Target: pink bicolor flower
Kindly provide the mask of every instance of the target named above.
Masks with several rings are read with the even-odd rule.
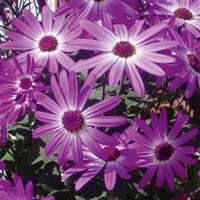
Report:
[[[87,80],[80,90],[78,90],[78,81],[74,72],[72,72],[69,77],[64,69],[59,75],[59,84],[55,76],[51,76],[51,85],[55,99],[55,100],[40,92],[35,92],[33,97],[48,111],[36,111],[35,116],[37,119],[45,124],[33,130],[32,134],[34,138],[39,138],[47,135],[51,135],[50,139],[45,148],[45,152],[47,156],[52,154],[57,149],[59,149],[57,159],[60,164],[64,165],[67,160],[67,155],[72,151],[74,163],[81,163],[83,159],[83,147],[85,146],[92,152],[98,156],[105,158],[106,155],[102,151],[99,144],[104,144],[115,145],[116,141],[101,131],[96,128],[99,127],[113,127],[122,125],[126,123],[126,118],[119,116],[105,116],[102,114],[117,106],[120,102],[120,97],[110,97],[102,101],[88,107],[86,104],[88,98],[94,85],[96,80],[94,76]]]
[[[70,28],[70,25],[73,24],[73,19],[66,21],[64,16],[54,17],[52,12],[48,6],[43,6],[42,11],[42,22],[40,23],[33,13],[26,9],[23,10],[23,20],[16,18],[12,19],[12,25],[16,28],[11,31],[6,31],[7,36],[13,41],[4,42],[0,44],[0,48],[11,50],[18,50],[23,52],[17,57],[20,63],[26,59],[27,54],[30,54],[35,60],[35,62],[41,66],[48,66],[50,72],[55,73],[58,69],[58,64],[60,64],[65,68],[69,70],[74,63],[67,53],[74,52],[74,49],[69,46],[68,42],[71,41],[80,35],[81,31],[81,27]]]
[[[92,73],[99,77],[107,71],[110,70],[109,75],[109,85],[115,86],[119,81],[125,71],[130,81],[135,92],[140,96],[144,96],[145,90],[143,82],[139,72],[138,68],[151,74],[158,76],[164,76],[165,73],[158,64],[161,63],[167,64],[175,61],[175,59],[171,56],[163,54],[161,51],[178,45],[177,41],[159,41],[156,35],[161,31],[166,28],[166,24],[160,23],[142,32],[142,27],[144,22],[143,20],[136,22],[128,31],[126,25],[114,25],[114,32],[113,32],[106,28],[91,22],[87,20],[80,21],[81,26],[95,38],[98,39],[75,39],[74,41],[70,42],[70,46],[79,49],[92,50],[101,52],[100,54],[93,57],[89,59],[76,63],[72,70],[79,72],[88,69],[95,68]]]

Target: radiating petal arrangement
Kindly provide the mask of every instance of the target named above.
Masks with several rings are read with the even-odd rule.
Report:
[[[0,2],[0,57],[0,200],[19,200],[110,199],[158,199],[162,200],[189,199],[198,199],[200,170],[199,160],[200,156],[199,126],[200,120],[199,94],[200,80],[200,0],[71,0],[55,1],[56,10],[51,9],[47,1],[6,0]]]

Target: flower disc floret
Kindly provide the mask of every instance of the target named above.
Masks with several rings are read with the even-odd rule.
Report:
[[[120,57],[125,58],[126,58],[130,57],[136,53],[135,47],[129,42],[127,41],[121,41],[117,43],[116,43],[113,49],[113,54]]]
[[[78,111],[69,111],[65,112],[62,118],[62,122],[65,129],[70,132],[75,133],[77,133],[83,128],[84,124],[84,119],[80,111],[76,110]]]
[[[21,78],[20,87],[24,90],[29,90],[32,86],[32,82],[30,78],[23,78],[22,80]]]
[[[167,143],[163,143],[161,144],[157,146],[156,145],[155,152],[155,156],[158,161],[166,161],[170,159],[174,152],[174,148],[171,144]]]
[[[39,42],[39,47],[42,52],[50,52],[56,50],[56,49],[58,45],[58,41],[54,36],[48,35],[50,36],[44,36]]]
[[[174,13],[175,16],[180,19],[187,20],[191,20],[193,17],[192,13],[187,9],[185,8],[179,8],[175,10]]]
[[[200,63],[197,57],[193,54],[188,54],[187,57],[189,64],[192,68],[193,69],[197,72],[200,72]]]
[[[121,153],[120,150],[115,147],[105,147],[104,149],[106,150],[109,155],[108,159],[106,160],[109,161],[114,161],[118,159]]]

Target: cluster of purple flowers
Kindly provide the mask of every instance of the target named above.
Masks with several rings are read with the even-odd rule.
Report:
[[[198,84],[200,87],[200,44],[198,38],[200,38],[200,0],[161,0],[153,1],[113,0],[68,0],[53,13],[48,6],[43,6],[41,14],[41,22],[29,9],[24,9],[21,17],[11,19],[12,30],[4,32],[9,40],[0,42],[0,48],[16,52],[9,59],[0,61],[1,72],[0,77],[0,124],[1,128],[0,145],[5,146],[7,134],[6,128],[16,122],[30,110],[35,113],[36,125],[32,131],[32,138],[44,138],[47,134],[49,139],[44,149],[46,157],[56,153],[57,163],[65,169],[61,175],[62,181],[77,173],[81,174],[76,183],[75,189],[79,190],[89,181],[98,175],[103,174],[105,186],[109,191],[113,190],[118,176],[124,179],[130,179],[132,170],[146,169],[138,184],[138,188],[144,188],[156,175],[156,186],[161,187],[166,183],[171,191],[175,190],[175,174],[183,179],[187,179],[186,165],[193,165],[197,161],[192,157],[196,147],[186,144],[197,135],[198,131],[195,127],[186,132],[181,131],[190,118],[181,111],[177,115],[172,127],[168,127],[167,109],[160,110],[159,117],[155,112],[151,112],[151,119],[149,124],[140,118],[134,118],[132,124],[128,124],[126,115],[120,116],[114,110],[121,102],[120,96],[109,96],[96,103],[88,103],[91,94],[100,77],[108,78],[108,85],[112,87],[119,87],[119,83],[124,77],[128,78],[132,90],[141,98],[146,95],[143,73],[148,73],[161,79],[169,77],[168,92],[178,90],[183,84],[187,83],[184,95],[187,99],[191,98]],[[8,180],[0,179],[0,198],[7,200],[16,199],[32,200],[33,196],[33,185],[29,181],[24,189],[21,179],[16,174],[14,178],[15,188]],[[77,61],[75,56],[85,50],[90,51],[93,55]],[[125,127],[123,133],[107,131],[113,127]],[[79,73],[87,71],[88,75],[84,82],[79,79]],[[73,162],[73,167],[66,168],[68,161]],[[54,199],[52,197],[40,198],[46,200]],[[5,168],[4,163],[0,163],[0,168]]]

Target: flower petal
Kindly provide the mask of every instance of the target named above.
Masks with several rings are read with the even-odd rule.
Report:
[[[46,156],[50,156],[60,145],[63,140],[64,139],[65,139],[63,134],[60,132],[57,133],[52,137],[50,141],[49,140],[46,146],[45,145],[44,151],[46,155]]]
[[[74,48],[78,50],[81,49],[95,51],[112,51],[112,46],[111,46],[107,43],[102,41],[86,39],[77,39],[75,40],[74,40],[70,42],[69,43],[70,47]]]
[[[125,117],[113,116],[98,116],[100,117],[95,117],[88,119],[87,120],[87,124],[91,126],[104,127],[113,127],[123,125],[127,123],[127,119]]]
[[[138,186],[138,188],[142,189],[143,188],[147,185],[154,175],[156,171],[157,167],[152,166],[151,168],[150,166],[143,176]]]
[[[45,34],[47,35],[51,34],[52,31],[53,13],[49,7],[50,6],[43,6],[42,11],[42,23]]]
[[[145,91],[144,84],[138,71],[134,64],[129,60],[127,60],[127,63],[128,65],[125,69],[130,82],[131,82],[133,88],[137,95],[143,97],[145,95]]]
[[[114,96],[116,97],[110,97],[93,105],[89,107],[85,110],[84,110],[83,114],[88,118],[93,118],[91,117],[97,116],[110,110],[117,106],[120,102],[121,102],[120,97]]]
[[[100,172],[101,168],[102,167],[94,167],[96,168],[91,168],[86,171],[78,180],[75,186],[75,190],[77,191],[79,190],[93,178]]]
[[[109,75],[109,85],[114,86],[116,86],[120,79],[121,78],[122,78],[125,65],[125,59],[119,59],[115,62],[117,63],[114,63],[110,70]]]
[[[87,129],[87,134],[89,134],[89,136],[99,143],[105,145],[116,145],[120,143],[116,140],[116,139],[112,137],[107,135],[99,130],[88,126]]]
[[[106,188],[110,191],[114,188],[116,181],[116,171],[112,171],[112,170],[105,169],[104,174],[104,181]]]
[[[195,128],[182,135],[173,142],[176,146],[182,146],[180,145],[184,144],[195,137],[198,132],[198,130],[199,129]]]
[[[168,138],[169,136],[170,140],[174,140],[175,139],[177,135],[183,127],[187,122],[189,120],[189,116],[185,115],[183,115],[179,117],[178,116],[170,132],[169,133]]]
[[[63,112],[62,110],[51,98],[40,92],[35,92],[34,95],[33,95],[36,100],[45,108],[49,111],[57,115],[58,115]]]
[[[81,26],[88,32],[97,39],[101,41],[109,42],[110,43],[114,43],[118,40],[116,36],[109,30],[94,23],[87,20],[82,20],[80,23]]]
[[[50,123],[45,125],[44,125],[37,128],[32,131],[32,137],[34,138],[38,138],[44,136],[48,134],[57,132],[60,128],[58,124],[56,123]]]

